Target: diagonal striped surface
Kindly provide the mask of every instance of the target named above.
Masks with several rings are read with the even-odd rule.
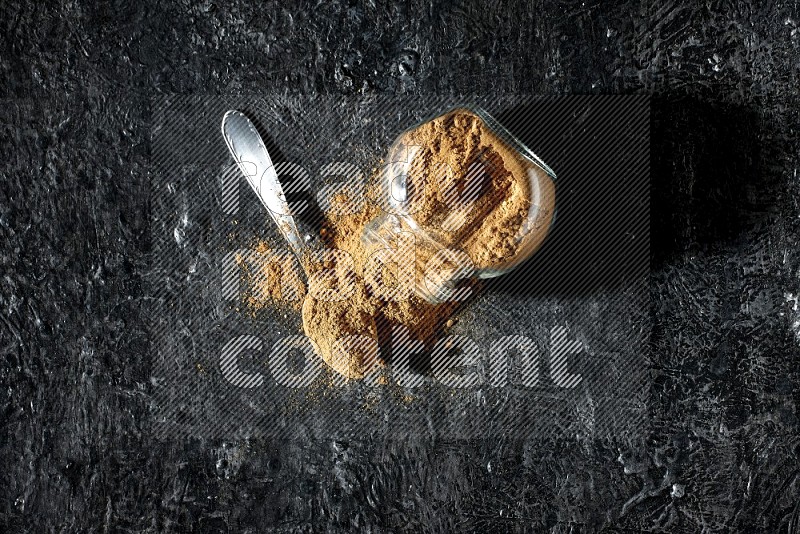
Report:
[[[507,95],[500,97],[306,97],[285,95],[230,97],[166,96],[154,104],[152,131],[151,202],[152,259],[150,332],[155,353],[153,373],[157,430],[165,437],[197,436],[216,440],[258,435],[339,437],[369,434],[468,437],[503,435],[571,435],[593,439],[615,434],[640,432],[647,421],[643,400],[649,389],[645,353],[649,327],[646,280],[649,261],[649,105],[645,97],[581,96],[547,99]],[[378,348],[389,364],[378,376],[354,384],[332,375],[315,359],[308,360],[298,312],[281,305],[250,312],[232,297],[240,283],[229,259],[234,251],[252,249],[259,239],[280,246],[281,239],[259,201],[238,174],[218,130],[222,114],[231,107],[245,112],[260,130],[280,174],[292,209],[309,223],[319,222],[318,192],[336,190],[342,179],[335,169],[361,170],[355,182],[370,179],[398,133],[457,104],[481,105],[557,172],[557,220],[541,251],[514,272],[490,281],[456,314],[454,326],[443,328],[437,346],[423,347],[399,333]]]

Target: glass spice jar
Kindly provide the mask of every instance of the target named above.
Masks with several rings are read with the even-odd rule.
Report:
[[[368,250],[396,247],[398,236],[414,236],[413,252],[403,254],[401,267],[413,270],[413,292],[432,304],[460,299],[463,294],[459,282],[469,278],[491,278],[507,273],[521,264],[538,250],[552,226],[555,216],[555,173],[488,113],[479,107],[460,106],[419,124],[401,133],[390,148],[387,161],[380,174],[379,193],[382,213],[365,226],[362,240]]]

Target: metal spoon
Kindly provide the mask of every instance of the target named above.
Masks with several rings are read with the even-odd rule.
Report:
[[[280,232],[287,241],[293,252],[303,265],[312,251],[318,247],[313,232],[301,233],[296,221],[290,212],[287,201],[273,164],[262,138],[251,121],[242,112],[231,110],[224,114],[221,128],[226,144],[246,179],[276,224]]]
[[[309,276],[309,260],[320,250],[321,245],[314,232],[301,233],[295,220],[291,214],[280,182],[263,140],[250,120],[239,111],[232,110],[225,113],[222,123],[222,134],[230,151],[248,182],[271,216]],[[346,349],[335,349],[338,336],[331,339],[322,333],[335,328],[337,324],[330,322],[339,315],[329,313],[330,308],[347,309],[353,305],[349,300],[326,302],[322,305],[315,305],[315,299],[305,298],[302,309],[303,326],[310,338],[316,343],[317,351],[324,361],[343,376],[350,378],[362,378],[365,372],[364,365],[363,347],[375,348],[375,353],[365,359],[370,363],[377,355],[377,329],[374,319],[363,310],[359,309],[361,332],[347,330],[347,324],[339,325],[343,337],[359,334],[363,338],[354,348],[353,354]],[[332,323],[315,335],[308,325],[327,322]],[[352,313],[339,314],[352,320]]]

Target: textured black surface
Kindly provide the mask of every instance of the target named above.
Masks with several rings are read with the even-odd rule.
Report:
[[[0,6],[1,185],[0,194],[0,353],[0,522],[8,532],[241,531],[380,528],[439,531],[496,529],[502,531],[550,530],[797,531],[800,518],[798,343],[800,336],[797,177],[799,116],[800,8],[796,2],[757,6],[737,0],[705,3],[667,1],[651,8],[636,2],[486,3],[323,4],[309,10],[271,1],[256,8],[239,3],[68,3],[53,11],[36,4]],[[158,93],[256,93],[265,89],[292,93],[376,91],[424,92],[521,91],[549,94],[610,92],[654,94],[652,152],[652,387],[648,402],[653,431],[645,440],[436,442],[330,441],[158,442],[152,438],[149,407],[151,359],[143,315],[148,306],[141,279],[148,265],[148,133],[150,98]]]

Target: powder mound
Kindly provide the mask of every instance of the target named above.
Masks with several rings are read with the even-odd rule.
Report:
[[[373,317],[368,311],[354,305],[348,300],[329,302],[309,296],[304,301],[302,307],[302,318],[304,331],[314,342],[320,356],[333,370],[350,379],[362,379],[372,366],[377,363],[378,353],[377,327]]]
[[[302,316],[303,328],[307,336],[314,341],[319,356],[334,370],[347,378],[361,379],[378,360],[378,338],[373,309],[366,305],[369,301],[364,283],[355,273],[351,255],[342,250],[331,249],[324,252],[328,259],[310,268],[308,293],[302,305]]]

